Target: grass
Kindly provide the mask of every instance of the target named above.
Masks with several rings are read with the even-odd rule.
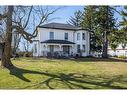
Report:
[[[102,59],[90,58],[70,59],[53,59],[39,58],[33,59],[35,58],[18,58],[14,60],[12,60],[12,61],[16,68],[12,69],[0,69],[0,89],[126,89],[127,87],[127,65],[126,61],[122,60],[114,59]]]

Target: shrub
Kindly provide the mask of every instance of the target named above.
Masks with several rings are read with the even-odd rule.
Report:
[[[33,57],[32,52],[19,52],[17,53],[19,57],[32,57],[32,55]]]
[[[118,56],[118,58],[126,59],[127,57],[123,55],[119,55],[121,56]]]
[[[23,56],[25,52],[18,52],[19,57],[23,57]]]
[[[23,56],[24,57],[32,57],[32,52],[25,52]]]

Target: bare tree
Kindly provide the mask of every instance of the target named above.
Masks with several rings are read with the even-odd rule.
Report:
[[[43,8],[45,7],[39,6],[33,6],[35,7],[31,6],[7,6],[7,12],[5,12],[2,14],[0,14],[0,20],[1,20],[5,19],[6,21],[6,29],[5,40],[5,44],[2,57],[2,64],[0,64],[4,67],[8,68],[13,67],[13,64],[12,64],[10,59],[11,51],[12,35],[12,31],[16,31],[18,33],[25,39],[31,43],[33,42],[33,37],[34,39],[37,36],[38,32],[39,25],[40,26],[45,23],[45,22],[50,16],[51,15],[59,9],[59,8],[54,9],[52,10],[47,7]],[[27,32],[31,29],[29,29],[31,25],[31,20],[32,14],[36,16],[37,17],[36,22],[35,28],[31,32]]]
[[[10,57],[11,53],[10,55],[11,51],[11,47],[12,35],[12,18],[14,7],[12,6],[8,6],[8,9],[7,14],[6,12],[3,16],[2,14],[0,18],[2,18],[0,19],[6,18],[6,30],[5,41],[4,50],[2,56],[2,66],[6,67],[10,67],[13,66],[11,62]]]
[[[22,39],[21,43],[23,47],[23,51],[27,52],[25,53],[29,52],[30,46],[30,45],[29,41],[28,41],[24,39]]]
[[[12,54],[15,55],[16,55],[17,49],[18,51],[19,44],[21,40],[21,36],[22,37],[19,33],[15,32],[17,33],[12,33]]]

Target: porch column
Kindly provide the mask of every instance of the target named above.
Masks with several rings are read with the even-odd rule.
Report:
[[[60,43],[59,48],[59,50],[62,51],[62,45]]]
[[[74,52],[74,50],[73,45],[70,45],[70,53]]]
[[[44,53],[43,51],[43,56],[47,56],[48,48],[47,50],[48,45],[47,44],[43,45],[45,46]]]
[[[45,47],[47,53],[48,51],[48,45],[46,43]]]

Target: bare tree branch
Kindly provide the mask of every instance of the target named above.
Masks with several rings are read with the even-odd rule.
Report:
[[[28,16],[27,20],[23,28],[25,29],[27,27],[31,14],[33,7],[34,6],[31,6]]]
[[[18,17],[19,21],[12,21],[16,24],[14,26],[13,24],[13,29],[16,29],[18,33],[19,32],[24,38],[24,39],[29,40],[27,41],[32,42],[32,39],[36,37],[38,33],[38,29],[40,25],[41,26],[49,17],[51,15],[56,12],[59,8],[56,9],[51,11],[47,9],[44,11],[45,10],[41,8],[43,7],[38,7],[37,9],[33,9],[37,11],[36,12],[40,13],[41,17],[39,22],[35,27],[35,31],[34,29],[33,33],[28,33],[28,31],[26,31],[26,27],[28,26],[29,20],[32,13],[33,6],[32,5],[28,14],[27,19],[27,20],[23,26],[22,22],[23,24],[23,19],[19,17],[19,19]],[[24,12],[23,12],[24,14],[26,13]]]
[[[3,14],[0,14],[0,20],[1,20],[7,17],[7,13]]]

